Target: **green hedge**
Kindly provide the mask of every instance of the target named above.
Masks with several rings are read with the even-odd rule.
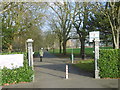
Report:
[[[23,67],[21,67],[13,70],[5,68],[2,70],[2,85],[6,84],[7,82],[8,84],[13,83],[25,82],[29,82],[32,81],[32,77],[33,73],[32,68],[28,67],[30,68]]]
[[[23,62],[24,66],[19,68],[14,69],[10,70],[12,69],[7,69],[6,67],[2,69],[2,85],[6,84],[7,82],[7,84],[14,83],[24,82],[28,82],[32,81],[33,72],[32,67],[30,67],[28,66],[27,53],[22,53],[18,52],[20,53],[16,52],[18,53],[2,53],[3,55],[8,54],[24,54],[24,64]]]
[[[100,77],[103,78],[120,78],[120,49],[102,49],[104,50],[100,50],[100,60],[99,58],[98,62],[100,73]]]

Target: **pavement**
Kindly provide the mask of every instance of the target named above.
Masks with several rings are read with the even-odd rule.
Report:
[[[69,60],[69,58],[65,58],[65,59],[58,58],[55,56],[47,52],[45,52],[43,60],[43,62],[40,62],[40,58],[34,58],[34,63],[35,77],[33,82],[27,83],[22,83],[6,86],[2,87],[5,88],[118,88],[118,79],[96,79],[94,78],[92,73],[89,73],[76,68],[77,67],[73,67],[70,63],[68,66],[69,66],[69,79],[65,79],[65,70],[66,62],[70,61]]]

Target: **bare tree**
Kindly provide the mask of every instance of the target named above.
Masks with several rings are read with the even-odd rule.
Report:
[[[89,31],[87,29],[87,25],[89,12],[90,10],[89,11],[90,6],[89,8],[90,3],[84,2],[78,3],[80,2],[75,2],[75,6],[73,7],[74,13],[73,15],[72,22],[76,30],[78,35],[79,35],[79,39],[81,43],[80,55],[83,60],[85,57],[85,44],[86,36],[87,36]]]
[[[58,3],[53,3],[52,7],[50,4],[50,6],[55,13],[56,13],[57,17],[55,17],[59,19],[59,23],[62,31],[61,35],[62,33],[62,40],[63,44],[62,42],[63,48],[63,53],[65,56],[66,52],[66,45],[67,41],[69,38],[69,33],[71,29],[72,25],[71,20],[72,16],[71,18],[71,7],[69,2],[65,2],[61,3],[57,2]]]
[[[49,23],[51,23],[50,26],[53,31],[53,33],[54,31],[57,36],[59,44],[59,53],[62,53],[62,32],[61,28],[59,24],[59,21],[57,20],[55,20],[51,19],[53,20]]]

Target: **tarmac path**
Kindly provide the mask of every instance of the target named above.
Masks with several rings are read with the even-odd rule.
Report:
[[[57,57],[47,52],[46,51],[43,59],[43,63],[42,61],[41,63],[39,58],[34,58],[34,63],[35,77],[34,81],[29,83],[22,83],[6,86],[3,88],[118,88],[118,79],[94,79],[92,74],[90,73],[85,72],[81,70],[79,70],[71,65],[69,63],[69,79],[65,79],[65,70],[66,62],[70,60],[66,58],[66,59],[57,58]]]

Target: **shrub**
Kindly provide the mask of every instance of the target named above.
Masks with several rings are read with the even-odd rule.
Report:
[[[19,67],[21,68],[12,69],[14,70],[8,69],[6,68],[2,69],[2,82],[3,86],[5,83],[10,83],[8,84],[13,83],[24,82],[28,82],[32,81],[32,78],[33,72],[31,67],[28,68],[24,67]]]
[[[2,85],[4,85],[6,83],[10,84],[11,83],[26,82],[28,82],[32,81],[33,72],[32,67],[30,67],[28,66],[27,53],[9,53],[9,54],[19,54],[24,54],[24,63],[23,61],[24,66],[19,68],[12,69],[12,70],[5,67],[2,69]],[[8,54],[7,52],[3,54]]]
[[[100,50],[100,60],[99,58],[98,63],[100,71],[100,77],[103,78],[109,78],[107,77],[112,78],[119,78],[120,76],[120,49],[102,49],[104,50]]]

